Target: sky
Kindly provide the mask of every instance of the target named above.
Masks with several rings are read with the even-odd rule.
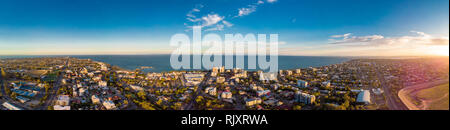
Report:
[[[103,54],[170,54],[176,48],[169,46],[171,36],[180,33],[192,36],[192,26],[202,26],[202,34],[214,33],[223,37],[226,34],[279,34],[279,55],[330,56],[401,56],[448,55],[449,41],[449,0],[443,0],[156,0],[55,0],[0,0],[0,55],[80,55]]]

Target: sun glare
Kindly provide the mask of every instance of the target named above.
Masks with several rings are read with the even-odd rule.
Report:
[[[449,47],[448,45],[446,46],[435,46],[429,47],[427,54],[428,53],[434,55],[445,56],[449,56]]]

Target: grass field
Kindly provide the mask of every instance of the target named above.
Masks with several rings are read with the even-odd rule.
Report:
[[[430,88],[421,90],[417,93],[417,97],[428,102],[428,107],[425,109],[436,110],[449,110],[449,83],[445,83],[447,84],[442,84],[435,87]]]

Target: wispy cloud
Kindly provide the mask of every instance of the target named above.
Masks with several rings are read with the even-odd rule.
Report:
[[[402,44],[415,45],[447,45],[449,44],[449,40],[448,36],[446,37],[438,37],[432,36],[423,32],[416,31],[412,31],[411,32],[417,34],[415,35],[410,36],[390,37],[385,37],[381,35],[356,36],[352,36],[352,34],[350,33],[339,35],[335,35],[329,36],[333,39],[330,39],[331,43],[329,44],[339,44],[354,45],[358,46],[365,45],[363,46],[384,45]]]
[[[183,24],[188,28],[186,31],[192,30],[193,25],[194,26],[200,26],[206,31],[218,31],[222,30],[226,27],[231,27],[235,25],[228,21],[227,22],[227,18],[223,15],[218,14],[218,13],[209,12],[203,13],[206,11],[202,11],[202,10],[204,6],[200,4],[198,5],[197,5],[186,14],[186,18],[188,22]],[[257,2],[238,9],[238,14],[236,15],[228,15],[231,19],[248,15],[256,11],[257,7],[266,3],[273,3],[277,1],[278,0],[258,0]]]
[[[273,3],[277,1],[278,0],[267,0],[268,3]]]
[[[243,8],[238,9],[238,15],[235,17],[239,17],[243,16],[248,15],[256,11],[256,7],[258,6],[255,5],[249,5],[249,7]]]
[[[205,15],[200,15],[201,9],[205,6],[201,5],[196,5],[196,7],[189,11],[186,15],[187,19],[189,23],[185,23],[184,25],[186,25],[188,29],[188,30],[185,31],[191,30],[193,26],[201,26],[205,31],[222,30],[223,30],[225,26],[228,27],[234,26],[233,25],[233,24],[227,21],[225,21],[225,16],[222,16],[216,13],[211,13],[211,12]],[[200,16],[200,17],[198,16],[199,14]]]
[[[248,7],[239,8],[238,10],[238,14],[234,17],[240,17],[248,15],[256,11],[257,7],[266,3],[262,0],[259,0],[255,3],[253,3],[249,5],[246,6]],[[267,3],[273,3],[277,1],[278,0],[266,0]]]

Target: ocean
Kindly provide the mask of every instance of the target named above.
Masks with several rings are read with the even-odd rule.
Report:
[[[170,64],[170,55],[73,55],[72,57],[83,59],[91,59],[95,61],[98,61],[121,67],[121,68],[129,70],[134,70],[143,66],[150,67],[152,68],[143,69],[142,71],[147,72],[164,72],[173,71],[173,70]],[[341,63],[352,59],[355,57],[343,57],[321,56],[278,56],[278,68],[283,70],[300,68],[315,67],[324,66],[328,65]],[[46,56],[42,55],[43,56],[0,56],[0,58],[22,58],[45,57],[60,57],[64,55],[57,56],[55,55],[50,56]],[[247,61],[247,56],[244,57],[245,61]],[[247,67],[247,63],[245,63],[245,70]],[[225,62],[221,63],[225,66]],[[226,59],[223,56],[223,61]]]

